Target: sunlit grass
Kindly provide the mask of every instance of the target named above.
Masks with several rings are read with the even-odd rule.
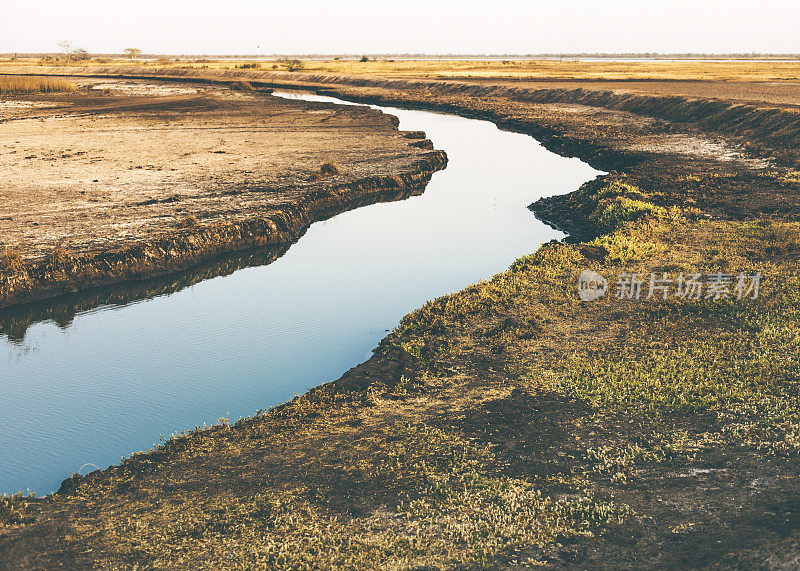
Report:
[[[491,60],[469,59],[449,60],[377,58],[369,57],[367,62],[358,58],[342,59],[301,59],[165,58],[132,61],[126,58],[112,59],[93,59],[67,62],[48,58],[30,58],[0,61],[0,67],[11,66],[68,65],[72,67],[83,67],[116,65],[130,67],[181,69],[236,70],[257,74],[268,71],[299,71],[311,73],[334,73],[410,77],[539,79],[654,80],[755,81],[797,80],[797,62],[765,61],[723,61],[719,62],[699,61],[596,61],[525,59]]]
[[[617,319],[624,319],[629,333],[568,354],[552,362],[516,360],[528,389],[584,402],[596,426],[613,427],[619,418],[638,428],[620,436],[620,442],[586,450],[583,460],[586,473],[611,478],[612,482],[629,482],[637,465],[691,456],[697,448],[712,442],[764,451],[773,456],[796,457],[800,450],[800,401],[797,396],[800,373],[800,288],[797,255],[800,250],[800,226],[796,222],[761,220],[743,222],[696,220],[650,203],[645,193],[633,186],[614,181],[583,196],[584,202],[604,218],[602,226],[611,232],[592,242],[609,252],[601,271],[648,273],[659,267],[660,271],[709,273],[723,267],[727,272],[763,273],[765,279],[759,300],[718,299],[653,301],[641,304],[612,304]],[[464,332],[476,321],[502,324],[482,333],[486,345],[501,346],[504,354],[519,354],[515,348],[530,335],[536,335],[537,316],[524,308],[527,299],[540,299],[543,307],[558,307],[564,316],[578,313],[584,308],[574,302],[575,271],[588,263],[572,245],[544,246],[534,254],[520,259],[506,272],[454,294],[437,299],[405,317],[400,325],[384,342],[384,346],[396,346],[420,360],[429,371],[442,371],[462,360],[470,351]]]
[[[73,83],[63,80],[54,78],[32,77],[7,77],[0,77],[0,94],[46,93],[71,92],[77,89]]]

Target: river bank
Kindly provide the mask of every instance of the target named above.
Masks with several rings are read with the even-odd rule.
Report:
[[[407,316],[377,349],[374,357],[339,379],[253,418],[180,436],[105,471],[66,481],[60,494],[41,500],[17,498],[5,502],[4,558],[34,566],[183,566],[199,560],[210,566],[510,567],[521,565],[623,567],[775,567],[796,562],[800,516],[796,478],[798,466],[798,271],[800,232],[797,221],[800,178],[789,164],[793,150],[755,137],[758,149],[705,128],[702,121],[670,122],[625,111],[576,104],[523,102],[513,99],[351,86],[333,86],[334,93],[351,100],[391,102],[491,118],[506,128],[534,134],[548,146],[614,172],[567,195],[531,205],[546,220],[582,235],[583,243],[549,243],[491,279],[432,302]],[[732,281],[726,297],[676,298],[677,275],[763,275],[758,297],[737,299]],[[609,279],[609,295],[592,302],[579,301],[578,274],[590,269]],[[621,275],[642,275],[643,296],[614,296]],[[667,297],[646,296],[652,274],[673,281]]]
[[[7,199],[0,212],[0,267],[4,276],[0,288],[0,308],[101,285],[156,276],[186,269],[214,256],[247,248],[291,244],[314,222],[364,203],[399,199],[421,192],[433,173],[446,165],[446,154],[433,150],[422,133],[400,133],[393,118],[361,107],[339,108],[304,102],[293,103],[253,92],[206,86],[161,86],[139,82],[78,80],[79,90],[70,93],[6,95],[0,112],[8,142],[2,163]]]
[[[17,339],[0,340],[0,352],[7,354],[5,402],[12,406],[0,422],[0,448],[9,451],[0,458],[0,493],[30,489],[41,495],[57,490],[64,476],[88,462],[103,468],[118,462],[122,455],[150,447],[161,436],[229,416],[233,420],[280,403],[319,384],[320,379],[335,379],[370,355],[376,344],[405,314],[445,292],[453,292],[504,269],[520,255],[563,234],[540,222],[525,208],[533,198],[568,192],[597,175],[586,164],[550,153],[530,137],[498,130],[494,124],[450,115],[382,107],[382,112],[398,117],[402,130],[426,131],[439,148],[448,147],[448,167],[437,173],[422,193],[403,200],[364,205],[311,226],[303,236],[271,264],[237,269],[238,264],[218,266],[225,276],[214,277],[213,266],[199,273],[208,278],[177,290],[167,286],[187,284],[180,276],[170,275],[152,283],[136,282],[72,295],[78,313],[70,316],[70,302],[62,297],[2,311]],[[326,97],[275,92],[275,96],[335,101]],[[53,316],[59,324],[31,320]],[[109,423],[117,427],[112,433],[101,428]],[[83,422],[89,412],[93,422]]]

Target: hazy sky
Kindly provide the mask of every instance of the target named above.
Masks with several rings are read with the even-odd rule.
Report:
[[[589,0],[465,1],[407,0],[388,2],[357,0],[322,1],[312,0],[230,0],[226,2],[207,0],[36,0],[0,0],[0,52],[59,51],[58,42],[69,39],[74,46],[101,53],[117,53],[127,47],[138,47],[146,52],[183,54],[326,53],[522,53],[567,52],[800,52],[800,2],[794,0]]]

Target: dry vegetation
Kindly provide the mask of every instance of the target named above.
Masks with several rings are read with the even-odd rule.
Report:
[[[523,60],[489,61],[455,60],[446,61],[408,60],[391,61],[378,59],[366,62],[354,61],[305,61],[304,72],[320,72],[380,75],[402,77],[469,78],[560,79],[579,79],[583,80],[600,79],[627,80],[636,79],[659,80],[690,79],[746,81],[766,81],[780,79],[800,80],[800,68],[798,63],[753,62],[599,62]]]
[[[123,65],[147,68],[167,68],[232,69],[274,71],[301,71],[309,73],[334,73],[376,75],[396,77],[467,78],[503,78],[523,80],[672,80],[751,81],[800,80],[800,62],[738,61],[705,62],[697,61],[644,61],[622,62],[607,61],[501,60],[415,60],[368,58],[368,62],[355,59],[322,60],[318,59],[260,59],[256,60],[163,58],[151,60],[129,60],[121,57],[117,60],[101,59],[74,60],[69,62],[48,59],[24,58],[0,61],[0,69],[5,67],[67,65],[74,67],[89,67],[115,65]]]
[[[0,76],[0,95],[12,95],[30,93],[48,93],[71,92],[76,90],[76,86],[72,83],[64,80],[53,78]]]

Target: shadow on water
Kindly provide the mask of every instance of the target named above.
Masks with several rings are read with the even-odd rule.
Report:
[[[0,335],[5,335],[9,341],[20,343],[24,341],[28,328],[37,323],[50,320],[62,329],[66,329],[71,325],[78,314],[105,307],[122,306],[174,293],[211,278],[229,275],[240,269],[270,264],[281,256],[290,248],[289,244],[276,247],[235,253],[210,260],[200,265],[179,273],[138,281],[131,281],[63,295],[42,301],[7,308],[0,310]]]

